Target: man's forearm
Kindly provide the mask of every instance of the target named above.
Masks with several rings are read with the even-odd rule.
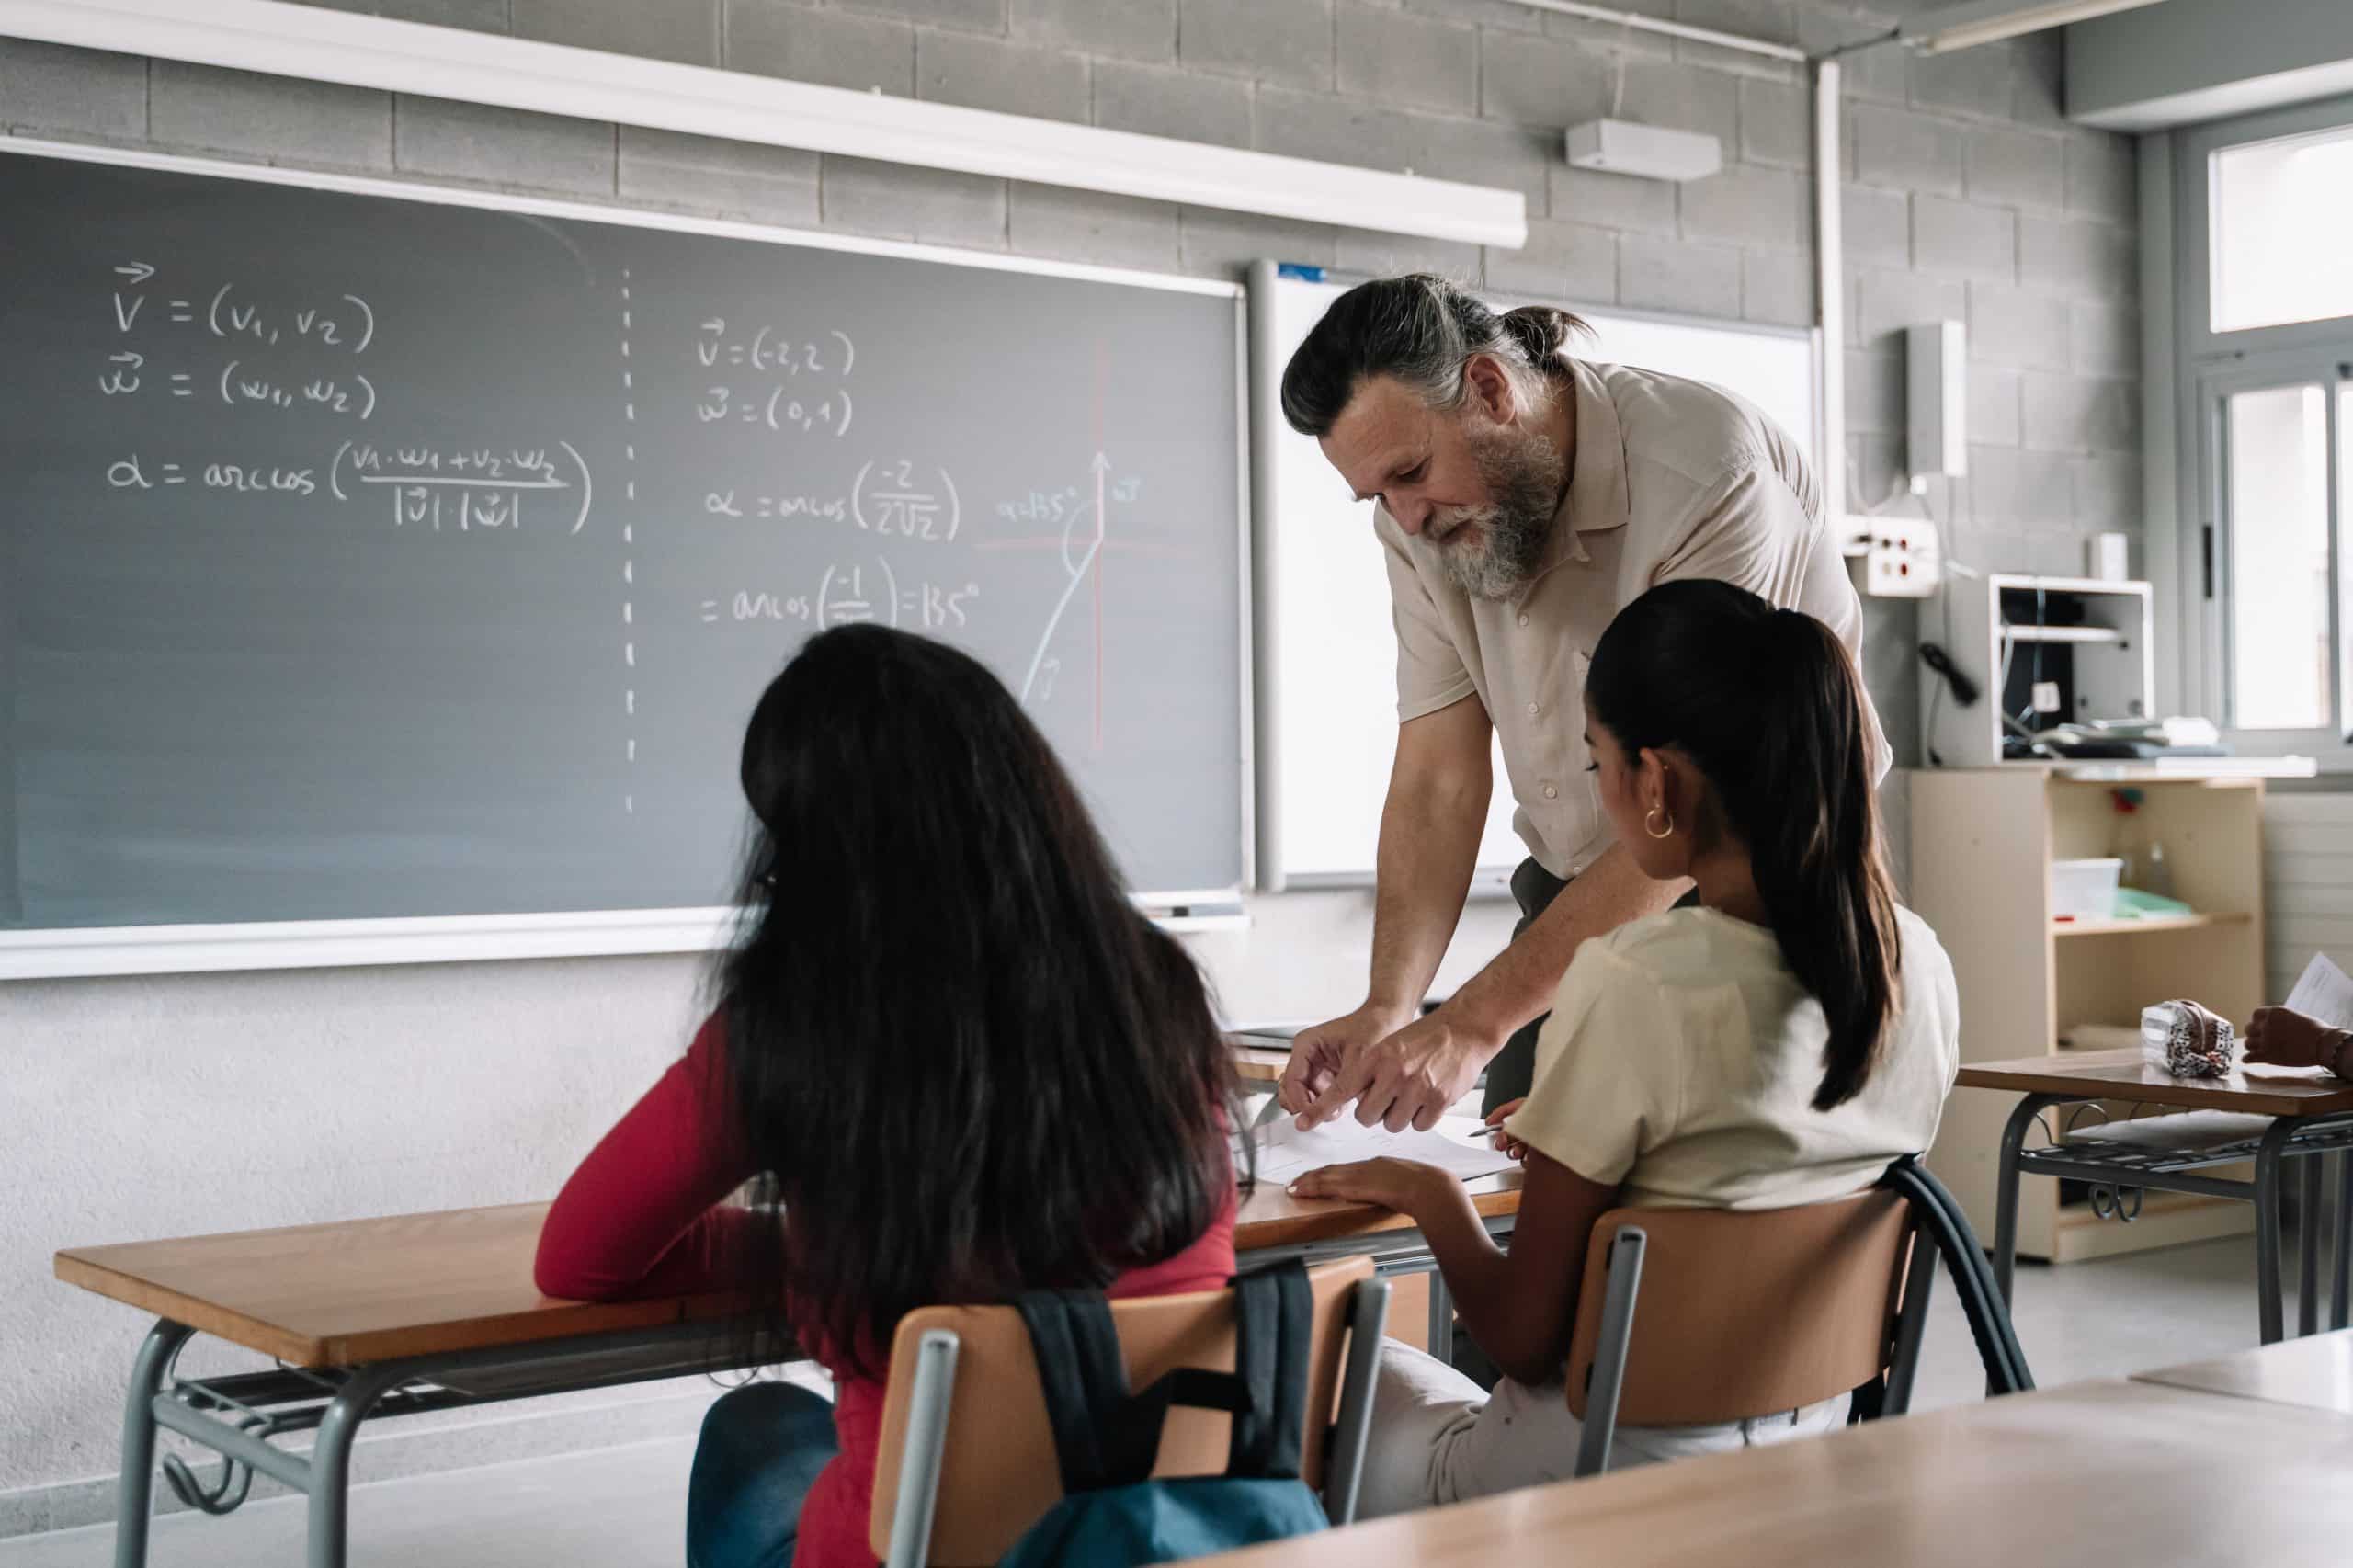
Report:
[[[1549,1009],[1563,975],[1582,941],[1671,906],[1689,885],[1683,881],[1655,881],[1644,876],[1622,846],[1614,846],[1560,892],[1545,913],[1456,994],[1449,1007],[1499,1041]]]
[[[1490,779],[1465,779],[1449,787],[1393,785],[1383,811],[1378,855],[1376,903],[1368,1002],[1406,1017],[1418,1007],[1451,939],[1466,899],[1483,827]]]

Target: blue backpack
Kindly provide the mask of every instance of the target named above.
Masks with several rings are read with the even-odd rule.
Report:
[[[1313,1299],[1304,1267],[1293,1259],[1236,1277],[1236,1370],[1174,1369],[1140,1394],[1131,1394],[1108,1304],[1099,1292],[1031,1292],[1017,1301],[1040,1368],[1065,1496],[1003,1558],[1003,1568],[1141,1568],[1321,1530],[1328,1525],[1321,1502],[1301,1479]],[[1228,1468],[1222,1476],[1151,1480],[1166,1413],[1173,1404],[1225,1411],[1233,1415]]]

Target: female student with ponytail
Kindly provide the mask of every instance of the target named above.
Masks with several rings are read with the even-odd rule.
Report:
[[[739,896],[749,918],[717,976],[717,1006],[686,1052],[602,1141],[562,1190],[540,1236],[536,1279],[548,1294],[593,1300],[739,1288],[835,1375],[833,1402],[791,1383],[755,1381],[721,1397],[705,1419],[688,1487],[688,1568],[873,1568],[867,1532],[892,1333],[904,1313],[923,1304],[1006,1301],[1026,1289],[1099,1289],[1117,1298],[1222,1289],[1234,1269],[1233,1076],[1201,978],[1181,948],[1137,912],[1063,768],[1016,700],[983,666],[944,644],[859,626],[813,637],[759,699],[743,744],[739,777],[753,814]],[[755,1176],[767,1177],[759,1207],[723,1201]]]
[[[1586,734],[1601,806],[1646,877],[1694,884],[1698,901],[1586,941],[1567,971],[1538,1045],[1532,1092],[1496,1114],[1527,1162],[1522,1204],[1508,1254],[1490,1242],[1460,1182],[1435,1168],[1385,1159],[1312,1172],[1294,1186],[1299,1194],[1381,1202],[1411,1214],[1429,1239],[1464,1325],[1506,1375],[1490,1397],[1442,1363],[1392,1346],[1385,1350],[1360,1513],[1396,1512],[1570,1476],[1579,1437],[1560,1383],[1593,1223],[1613,1206],[1767,1208],[1821,1202],[1870,1187],[1893,1158],[1928,1147],[1958,1066],[1958,1006],[1950,964],[1927,926],[1895,903],[1881,854],[1872,739],[1854,661],[1823,623],[1720,580],[1685,580],[1652,588],[1620,613],[1595,650],[1586,687]],[[1783,1439],[1843,1422],[1845,1401],[1722,1426],[1619,1431],[1614,1454],[1631,1462]]]

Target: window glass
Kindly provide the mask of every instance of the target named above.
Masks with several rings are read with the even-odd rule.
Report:
[[[2353,315],[2353,126],[2322,132],[2226,148],[2211,154],[2211,329],[2216,333]]]
[[[2320,386],[2302,385],[2240,392],[2226,399],[2229,488],[2231,723],[2244,730],[2317,729],[2331,722],[2334,706],[2333,653],[2330,644],[2329,514],[2327,489],[2326,401]]]

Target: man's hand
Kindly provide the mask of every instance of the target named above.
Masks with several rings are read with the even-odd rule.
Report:
[[[1353,1100],[1358,1104],[1357,1119],[1367,1127],[1380,1121],[1392,1131],[1433,1127],[1447,1108],[1470,1090],[1482,1069],[1502,1048],[1506,1037],[1460,1024],[1446,1006],[1354,1053],[1297,1118],[1303,1131],[1335,1118]]]
[[[1360,1053],[1399,1028],[1414,1014],[1368,1004],[1349,1014],[1301,1031],[1293,1040],[1291,1052],[1276,1093],[1282,1109],[1296,1116],[1304,1113]]]
[[[2328,1066],[2336,1043],[2336,1032],[2311,1017],[2279,1006],[2257,1009],[2249,1024],[2245,1039],[2245,1061],[2254,1063],[2292,1067]]]

